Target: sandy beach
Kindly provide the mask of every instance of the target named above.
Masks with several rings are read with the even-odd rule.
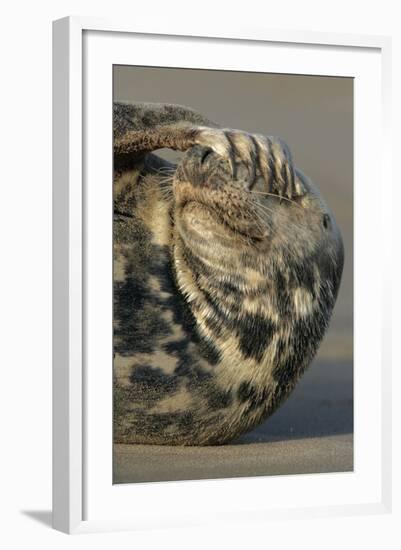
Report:
[[[280,475],[353,471],[353,400],[352,363],[348,361],[338,362],[317,360],[311,366],[287,402],[269,419],[256,429],[228,445],[212,447],[182,447],[131,445],[114,445],[114,483],[122,483],[176,480],[226,478],[261,475]]]

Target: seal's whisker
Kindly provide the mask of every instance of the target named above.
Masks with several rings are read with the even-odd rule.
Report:
[[[261,210],[262,213],[268,212],[266,213],[271,214],[275,211],[273,209],[265,205],[260,204],[255,202],[254,204],[256,208],[262,209]]]
[[[161,197],[165,200],[168,201],[172,200],[173,199],[173,195],[172,191],[168,190],[165,190],[161,189],[160,192]]]
[[[161,197],[167,202],[170,202],[172,199],[172,195],[165,194],[161,193]]]
[[[266,226],[265,222],[261,216],[261,215],[257,213],[256,215],[257,217],[257,221],[259,222],[258,227],[263,234],[266,230]]]
[[[165,185],[167,184],[171,186],[173,182],[173,178],[165,177],[167,178],[162,178],[159,180],[160,184],[161,185]]]
[[[252,190],[251,193],[254,194],[265,195],[274,197],[280,200],[285,200],[301,208],[302,208],[302,206],[296,202],[292,200],[287,197],[282,196],[277,194],[267,192],[263,192]]]
[[[165,166],[164,167],[160,167],[154,171],[157,173],[167,173],[174,174],[176,170],[176,167],[171,167]]]
[[[263,220],[263,218],[260,212],[259,213],[257,209],[253,211],[253,216],[254,214],[255,218],[254,220],[258,228],[261,232],[262,233],[264,233],[266,226],[265,220]]]
[[[172,188],[172,180],[166,180],[162,181],[163,180],[159,181],[159,187],[164,188]]]
[[[172,194],[173,194],[173,189],[171,185],[167,185],[165,184],[166,185],[161,185],[159,186],[159,190],[165,192]]]

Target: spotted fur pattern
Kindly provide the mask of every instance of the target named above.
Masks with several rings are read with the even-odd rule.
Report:
[[[334,219],[315,187],[294,165],[286,144],[274,138],[219,128],[194,111],[181,106],[138,104],[115,104],[114,257],[114,442],[183,445],[221,444],[252,428],[274,412],[292,390],[314,355],[328,325],[340,283],[343,260],[342,241]],[[170,165],[151,152],[165,146],[186,152],[178,166]]]

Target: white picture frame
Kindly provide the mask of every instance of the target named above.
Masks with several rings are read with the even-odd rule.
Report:
[[[391,372],[388,275],[391,249],[389,241],[380,237],[390,230],[390,220],[380,198],[392,192],[386,182],[391,181],[388,145],[391,41],[386,37],[339,35],[313,32],[173,27],[161,28],[148,24],[69,17],[54,22],[53,43],[53,419],[53,527],[68,533],[123,529],[141,529],[151,526],[188,525],[219,521],[261,521],[277,517],[310,517],[314,515],[344,515],[389,512],[391,505],[390,433],[391,419]],[[113,63],[120,64],[254,70],[355,77],[355,326],[355,469],[353,473],[273,477],[125,485],[113,487],[111,472],[111,402],[105,375],[95,382],[90,374],[90,365],[97,357],[104,362],[111,336],[111,294],[103,293],[111,284],[108,255],[111,248],[110,226],[99,222],[111,206],[111,195],[100,186],[96,197],[86,183],[88,177],[111,182],[111,171],[107,159],[111,150],[111,113],[101,113],[111,96],[111,67]],[[100,96],[88,105],[85,89],[89,79],[96,79]],[[87,140],[96,113],[99,139]],[[93,286],[87,273],[95,269],[104,274]],[[377,246],[377,261],[372,267],[369,246]],[[94,352],[94,330],[105,346]],[[365,295],[370,292],[369,312],[374,318],[367,322]],[[268,48],[276,54],[262,63],[263,48]],[[94,316],[93,295],[104,296]],[[361,276],[370,261],[369,282]],[[373,211],[376,215],[376,227],[370,221]],[[103,246],[96,246],[94,230]],[[370,341],[369,349],[361,345],[363,341]],[[250,61],[249,48],[256,52]],[[369,161],[375,153],[375,165]],[[94,164],[94,151],[99,160]]]

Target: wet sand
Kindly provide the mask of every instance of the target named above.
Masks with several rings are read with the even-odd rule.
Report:
[[[206,479],[266,475],[277,475],[353,471],[353,401],[352,362],[321,361],[317,360],[312,365],[287,402],[269,419],[259,427],[228,445],[211,447],[182,447],[131,445],[114,445],[114,483],[122,483],[194,479]]]
[[[228,478],[275,475],[353,471],[352,452],[352,434],[333,436],[298,440],[276,441],[258,444],[228,445],[222,447],[186,448],[155,446],[150,450],[148,446],[140,445],[132,447],[128,445],[117,445],[115,450],[116,470],[115,483],[123,483],[176,480]]]

